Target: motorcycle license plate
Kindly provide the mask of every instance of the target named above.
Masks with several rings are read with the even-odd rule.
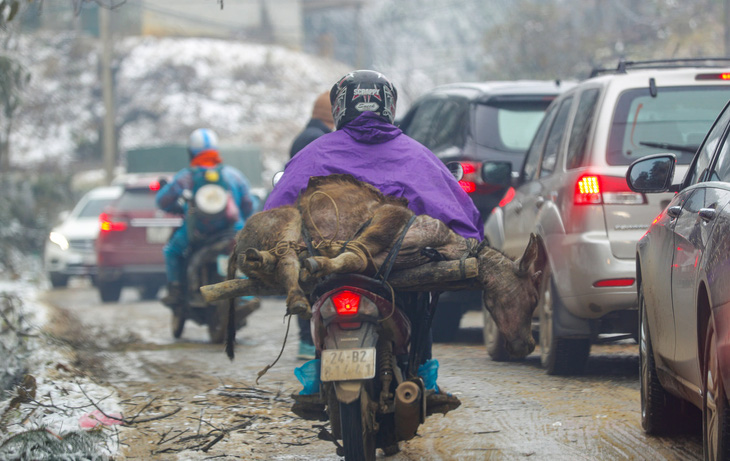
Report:
[[[375,348],[365,348],[361,349],[347,349],[323,350],[321,356],[321,364],[320,377],[321,381],[339,381],[369,379],[373,378],[375,374],[375,369],[376,357]]]
[[[167,242],[170,236],[172,231],[172,227],[146,227],[146,237],[147,243],[154,244],[162,244]]]

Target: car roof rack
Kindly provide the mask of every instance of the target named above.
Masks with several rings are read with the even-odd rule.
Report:
[[[693,67],[719,67],[723,64],[730,65],[730,58],[722,57],[706,57],[702,58],[686,58],[666,59],[635,61],[628,61],[623,58],[620,59],[616,68],[593,68],[589,77],[594,77],[603,74],[612,73],[616,74],[621,73],[625,73],[630,69],[666,69],[686,67],[690,65]]]

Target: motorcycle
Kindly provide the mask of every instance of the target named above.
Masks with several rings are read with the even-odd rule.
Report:
[[[412,439],[427,416],[436,412],[445,413],[458,407],[460,403],[457,398],[440,392],[435,382],[437,362],[430,359],[431,327],[440,294],[427,292],[395,293],[386,282],[406,231],[406,227],[376,274],[371,277],[360,274],[330,275],[315,285],[310,294],[312,309],[312,334],[319,358],[303,365],[295,372],[305,386],[304,394],[293,394],[295,402],[292,411],[305,419],[329,420],[332,432],[328,438],[336,444],[338,453],[347,461],[374,460],[378,447],[389,457],[399,451],[399,442]],[[459,163],[451,162],[446,165],[458,181],[463,177],[463,169]],[[423,253],[435,261],[440,260],[440,255],[428,247]],[[305,264],[316,265],[316,260],[308,259]],[[317,393],[312,383],[321,383]]]
[[[396,294],[380,279],[356,274],[331,276],[313,289],[312,324],[313,338],[320,358],[311,362],[310,369],[319,370],[319,392],[308,395],[294,395],[295,404],[292,410],[301,417],[312,420],[330,420],[332,433],[328,438],[337,445],[338,454],[348,460],[374,460],[377,447],[389,456],[399,452],[399,442],[412,439],[426,417],[435,412],[446,412],[459,406],[457,398],[438,393],[434,376],[424,378],[419,370],[427,349],[432,319],[439,295],[426,293]],[[403,297],[408,297],[415,315],[406,316]]]
[[[185,267],[186,276],[182,283],[183,302],[169,307],[172,311],[172,320],[171,325],[173,337],[177,339],[181,337],[186,321],[191,320],[200,325],[207,326],[210,341],[215,344],[223,344],[226,337],[226,322],[229,310],[229,301],[225,300],[212,303],[206,302],[200,291],[201,286],[217,283],[226,280],[228,260],[235,245],[235,232],[232,228],[206,235],[190,230],[195,229],[194,220],[200,218],[201,214],[216,215],[226,208],[228,199],[224,190],[215,184],[208,184],[196,191],[184,190],[179,202],[181,206],[187,203],[185,218],[189,232],[189,244]],[[239,329],[247,324],[246,318],[260,307],[260,298],[247,296],[233,299],[235,311],[234,328]]]

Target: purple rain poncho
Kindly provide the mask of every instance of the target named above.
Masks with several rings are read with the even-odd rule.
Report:
[[[283,175],[272,191],[265,204],[265,210],[285,205],[294,205],[301,191],[305,189],[311,176],[326,176],[332,174],[350,174],[359,180],[370,183],[384,194],[408,199],[410,209],[417,214],[425,214],[443,221],[456,233],[466,238],[483,239],[483,227],[478,210],[443,163],[428,149],[403,133],[400,129],[371,112],[366,112],[335,132],[323,135],[305,147],[287,163]]]

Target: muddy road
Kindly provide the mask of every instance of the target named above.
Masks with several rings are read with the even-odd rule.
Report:
[[[258,372],[277,359],[286,331],[283,300],[268,297],[239,332],[235,361],[229,361],[220,345],[207,344],[207,329],[188,322],[180,340],[171,338],[169,310],[159,303],[140,301],[135,290],[125,289],[119,304],[101,304],[97,292],[84,281],[74,281],[67,289],[46,292],[45,301],[54,308],[54,320],[48,324],[53,333],[72,344],[76,354],[74,366],[117,392],[126,418],[135,422],[121,430],[122,445],[116,458],[154,460],[181,459],[338,459],[333,443],[318,439],[321,423],[300,420],[289,411],[292,401],[289,395],[302,389],[293,374],[293,368],[303,363],[295,358],[298,344],[296,322],[292,321],[288,341],[279,362],[256,382]],[[585,375],[567,378],[547,376],[540,367],[537,352],[518,363],[498,363],[490,361],[481,342],[481,315],[469,314],[462,320],[461,344],[435,344],[434,355],[440,362],[439,385],[461,397],[462,407],[446,415],[433,415],[420,428],[418,437],[401,445],[402,452],[385,460],[625,460],[701,460],[702,450],[699,430],[670,438],[646,437],[640,426],[637,346],[632,343],[594,346]]]

